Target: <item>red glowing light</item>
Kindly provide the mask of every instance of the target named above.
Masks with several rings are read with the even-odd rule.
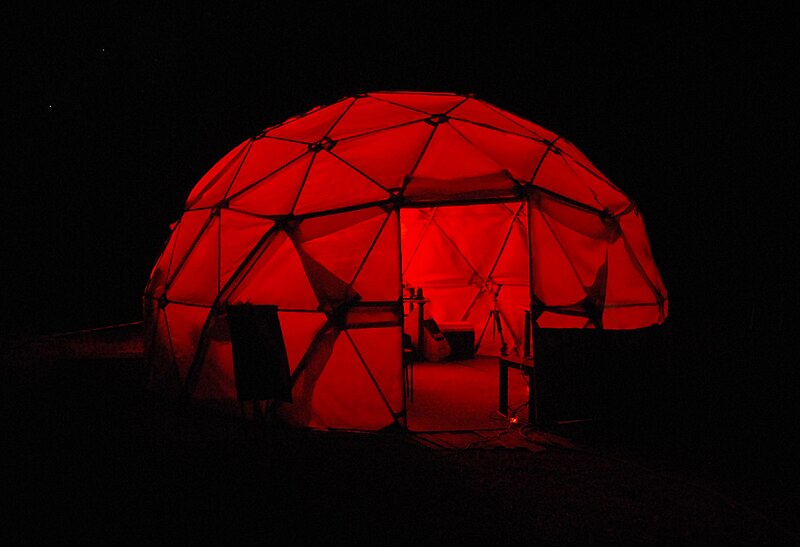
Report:
[[[154,383],[186,389],[194,398],[237,401],[233,359],[225,306],[245,303],[276,306],[292,379],[292,402],[275,404],[276,415],[290,423],[312,427],[375,430],[397,422],[406,407],[403,371],[403,285],[424,288],[427,312],[441,322],[471,322],[478,333],[495,305],[511,352],[521,347],[526,308],[540,327],[630,329],[662,323],[667,315],[667,294],[654,261],[642,218],[635,205],[570,142],[535,124],[471,96],[448,93],[389,92],[352,96],[270,127],[233,149],[196,184],[154,269],[144,295],[147,350]],[[487,342],[483,351],[498,350]]]

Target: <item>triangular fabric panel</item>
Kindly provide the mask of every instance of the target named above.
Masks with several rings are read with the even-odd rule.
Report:
[[[313,154],[308,153],[298,159],[291,162],[269,177],[245,190],[231,198],[229,204],[232,209],[259,215],[286,215],[290,213],[294,205],[313,158]]]
[[[229,298],[229,303],[245,303],[269,305],[275,305],[282,309],[317,310],[319,304],[293,243],[284,233],[279,233],[269,243],[262,255],[258,257],[254,266],[237,286]]]
[[[415,111],[401,106],[397,106],[371,97],[364,97],[358,99],[348,110],[346,114],[329,133],[330,138],[337,140],[396,126],[427,118],[428,114]]]
[[[208,171],[194,187],[187,200],[186,205],[187,209],[212,205],[223,198],[244,157],[251,140],[247,139],[227,154]]]
[[[545,156],[537,172],[532,180],[532,184],[543,188],[558,195],[594,208],[599,208],[601,204],[591,186],[586,186],[586,180],[576,175],[572,163],[563,155],[551,149]]]
[[[151,272],[145,292],[144,294],[157,298],[163,295],[169,271],[169,267],[173,254],[177,239],[177,229],[171,232],[166,245],[156,264]]]
[[[399,298],[402,283],[400,261],[400,246],[398,228],[398,212],[391,212],[382,229],[380,235],[367,256],[353,283],[353,287],[361,296],[364,301],[392,301]]]
[[[435,208],[411,208],[400,210],[400,234],[402,246],[402,258],[403,272],[406,271],[410,263],[414,258],[423,236],[426,231],[431,228],[431,218],[436,210]]]
[[[385,217],[386,213],[385,206],[373,206],[337,213],[333,213],[325,215],[303,219],[301,223],[293,230],[293,236],[299,243],[303,244],[320,238],[324,238],[354,225],[369,222],[378,217]]]
[[[148,369],[147,388],[155,390],[162,390],[167,393],[175,394],[180,392],[182,386],[177,369],[174,365],[173,353],[165,310],[157,307],[155,302],[151,302],[150,309],[152,321],[145,324],[143,335],[143,347],[147,360]]]
[[[363,137],[352,138],[337,143],[332,153],[352,165],[387,189],[393,190],[402,187],[405,178],[412,170],[424,149],[433,128],[430,124],[420,122],[375,132]]]
[[[317,153],[307,176],[294,212],[298,215],[328,210],[332,210],[348,206],[383,200],[391,197],[389,193],[360,173],[326,151],[322,151]]]
[[[378,216],[371,216],[360,222],[351,222],[346,224],[339,230],[322,237],[318,237],[307,241],[301,241],[302,233],[307,224],[328,222],[335,223],[336,215],[303,221],[297,231],[299,238],[296,238],[305,252],[344,282],[349,284],[353,279],[358,268],[362,263],[386,219],[386,214]],[[354,216],[346,212],[344,216]]]
[[[665,297],[667,293],[652,254],[652,250],[642,217],[637,211],[632,212],[619,218],[620,229],[624,233],[624,237],[643,272],[649,281],[661,296]]]
[[[403,408],[403,380],[401,370],[402,340],[400,327],[386,327],[382,328],[356,329],[346,331],[371,373],[393,412],[398,414]]]
[[[209,308],[198,307],[171,303],[165,307],[165,312],[174,359],[181,382],[185,382],[188,371],[192,364],[199,343],[202,330],[209,313]]]
[[[404,272],[404,281],[413,286],[460,286],[480,279],[465,258],[461,256],[455,246],[449,241],[441,230],[432,225],[425,233],[412,259]],[[412,249],[404,250],[404,255],[410,253]]]
[[[460,179],[473,179],[483,175],[500,173],[503,169],[499,164],[476,148],[447,124],[440,124],[436,129],[414,173],[414,177],[429,179],[456,181]],[[454,182],[456,189],[458,184]]]
[[[606,209],[615,215],[628,207],[629,201],[625,195],[617,191],[588,170],[577,163],[573,159],[553,148],[545,157],[534,179],[533,184],[586,205],[596,208]]]
[[[576,163],[582,166],[595,176],[602,180],[616,191],[621,193],[621,190],[608,179],[573,143],[562,137],[557,141],[556,146],[560,151],[568,156]]]
[[[498,114],[516,124],[529,131],[535,135],[550,142],[558,138],[558,135],[530,121],[520,117],[510,112],[503,110],[502,111],[496,107],[485,102],[481,101],[489,108],[499,113]]]
[[[439,209],[433,223],[446,234],[449,240],[453,242],[460,252],[478,273],[482,279],[486,279],[501,249],[505,236],[509,230],[513,215],[504,204],[484,204],[482,205],[443,207]]]
[[[217,214],[204,231],[202,235],[190,252],[188,257],[180,270],[170,284],[167,290],[167,296],[171,301],[208,306],[212,305],[219,291],[219,218]]]
[[[502,252],[498,257],[491,276],[492,280],[504,284],[523,284],[527,287],[529,283],[530,253],[528,238],[526,206],[523,206],[523,210],[515,219],[507,234],[507,239]]]
[[[524,332],[525,310],[530,309],[530,297],[529,288],[526,282],[525,286],[521,286],[503,285],[498,296],[498,307],[506,327],[505,339],[510,351],[511,349],[521,350],[521,346],[523,342]]]
[[[437,126],[429,143],[407,184],[403,192],[403,197],[407,202],[423,204],[432,201],[444,201],[475,200],[489,198],[511,198],[518,194],[516,185],[510,173],[467,141],[445,122]]]
[[[200,234],[203,228],[210,219],[211,212],[208,210],[201,210],[199,211],[188,211],[184,213],[173,234],[173,238],[175,238],[174,249],[170,263],[168,278],[170,282],[185,260],[190,249]]]
[[[291,373],[293,374],[298,364],[309,348],[314,338],[328,319],[323,313],[297,312],[279,312],[279,317]]]
[[[603,207],[615,215],[627,207],[629,203],[629,199],[613,185],[608,182],[605,176],[599,173],[591,164],[585,165],[571,156],[561,153],[574,173],[576,177],[584,181],[585,185],[592,188],[594,194],[598,196],[599,201]],[[556,143],[556,147],[561,147],[561,142]]]
[[[330,313],[343,304],[359,301],[361,298],[348,283],[338,277],[312,257],[300,247],[296,250],[316,298],[319,302],[319,309]]]
[[[206,333],[205,341],[206,345],[204,359],[200,368],[193,394],[196,399],[236,399],[237,395],[234,374],[232,349],[230,331],[225,314],[211,317]]]
[[[437,321],[449,322],[470,320],[480,322],[484,314],[474,309],[475,305],[480,294],[480,286],[462,284],[448,287],[425,287],[424,295],[431,301],[426,305],[426,317],[429,313]]]
[[[664,322],[664,316],[657,305],[642,305],[644,306],[620,307],[606,307],[604,311],[603,322],[604,329],[632,329],[641,328],[641,325],[654,325]]]
[[[534,203],[534,207],[539,209],[549,217],[572,230],[577,232],[587,237],[598,239],[612,237],[612,227],[603,221],[600,211],[583,208],[544,194],[536,194]]]
[[[583,286],[588,287],[592,285],[597,275],[598,270],[606,264],[607,256],[607,245],[606,238],[590,238],[570,229],[551,217],[545,217],[548,221],[548,226],[571,263]]]
[[[274,221],[260,218],[223,209],[220,213],[221,224],[220,229],[220,287],[224,287],[227,282],[258,242],[274,224]]]
[[[353,102],[353,98],[347,98],[328,106],[316,108],[301,116],[291,119],[276,127],[269,129],[266,133],[268,137],[291,139],[311,144],[321,140],[331,129],[336,122]]]
[[[320,377],[316,382],[311,399],[311,418],[308,425],[321,428],[348,429],[379,429],[393,423],[394,419],[369,375],[348,337],[342,334],[337,340],[332,353]]]
[[[254,140],[227,194],[229,196],[238,194],[242,190],[271,175],[308,151],[308,145],[279,139],[264,138]]]
[[[541,301],[548,305],[554,306],[561,305],[570,305],[587,297],[579,276],[569,258],[550,228],[555,221],[544,216],[541,211],[534,209],[531,213],[531,228],[532,238],[535,243],[532,247],[532,261],[533,269],[531,277],[533,288],[533,294]]]
[[[656,303],[656,295],[649,283],[644,272],[638,268],[624,239],[620,238],[614,244],[609,247],[609,272],[608,295],[609,302],[615,304],[625,304]]]
[[[468,122],[477,126],[488,126],[504,132],[531,138],[540,138],[539,136],[527,128],[510,120],[509,118],[502,115],[482,102],[474,99],[468,99],[450,112],[449,117]]]
[[[369,96],[387,101],[392,103],[401,105],[433,115],[446,113],[465,99],[461,96],[451,94],[439,93],[419,93],[415,94],[395,93],[370,93]]]
[[[292,372],[292,403],[279,403],[276,407],[277,415],[283,420],[290,424],[298,426],[308,426],[313,417],[312,401],[318,379],[325,370],[341,332],[335,325],[328,321],[318,331],[298,364]]]
[[[547,146],[536,140],[504,132],[496,131],[469,123],[452,120],[451,123],[454,129],[480,151],[499,165],[510,172],[513,177],[520,181],[528,181],[532,176],[546,150]]]

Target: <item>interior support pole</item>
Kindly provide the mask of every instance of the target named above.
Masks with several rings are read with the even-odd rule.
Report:
[[[404,296],[403,291],[403,271],[402,234],[400,212],[399,205],[394,207],[394,215],[396,216],[397,230],[397,248],[399,268],[398,277],[397,281],[399,289],[398,301],[401,306],[400,321],[401,353],[401,370],[403,390],[403,404],[401,412],[403,429],[408,431],[408,409],[409,395],[413,398],[413,367],[413,362],[409,362],[405,348],[404,340],[405,328],[405,315],[403,305]]]
[[[527,195],[527,223],[529,270],[529,290],[530,302],[529,309],[526,315],[526,328],[525,337],[529,339],[529,344],[525,344],[526,356],[531,358],[533,365],[529,378],[529,397],[528,420],[531,425],[538,428],[540,424],[539,415],[539,397],[537,391],[537,372],[538,368],[536,360],[536,340],[537,318],[534,312],[534,279],[533,268],[534,264],[533,257],[532,216],[533,194],[529,191]]]

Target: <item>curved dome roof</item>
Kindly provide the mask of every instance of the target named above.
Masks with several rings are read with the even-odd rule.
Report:
[[[185,206],[190,210],[221,206],[246,213],[272,217],[309,215],[372,203],[398,201],[403,205],[472,200],[509,199],[522,196],[528,187],[595,211],[619,214],[631,203],[572,143],[548,130],[472,96],[449,93],[409,92],[382,92],[346,97],[330,105],[316,108],[271,127],[233,149],[200,180],[190,194]]]
[[[234,148],[197,183],[154,268],[144,294],[147,353],[154,383],[181,387],[197,398],[234,400],[241,395],[234,379],[232,331],[238,312],[258,306],[275,312],[286,352],[286,391],[294,402],[279,406],[281,416],[293,423],[313,426],[377,429],[399,419],[405,407],[401,372],[404,286],[424,288],[432,314],[445,321],[469,322],[478,333],[495,306],[509,338],[510,351],[521,351],[528,316],[541,327],[631,329],[662,323],[667,315],[667,295],[651,252],[643,221],[635,205],[570,142],[533,123],[474,97],[449,93],[381,92],[348,97],[268,128]]]

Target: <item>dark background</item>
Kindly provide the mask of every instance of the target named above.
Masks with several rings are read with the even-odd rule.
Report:
[[[468,92],[537,123],[571,140],[638,204],[644,216],[655,258],[670,295],[669,349],[677,390],[675,415],[694,427],[695,438],[745,451],[774,469],[789,469],[798,415],[792,403],[796,397],[796,228],[794,198],[798,184],[796,122],[790,115],[796,95],[788,77],[797,70],[798,32],[789,14],[755,5],[745,8],[593,8],[558,2],[517,9],[498,3],[409,3],[264,3],[260,8],[184,6],[180,8],[6,6],[3,31],[5,160],[2,164],[3,198],[2,334],[4,338],[74,330],[141,320],[141,296],[149,273],[192,185],[227,151],[259,130],[314,107],[362,91],[423,90]]]

